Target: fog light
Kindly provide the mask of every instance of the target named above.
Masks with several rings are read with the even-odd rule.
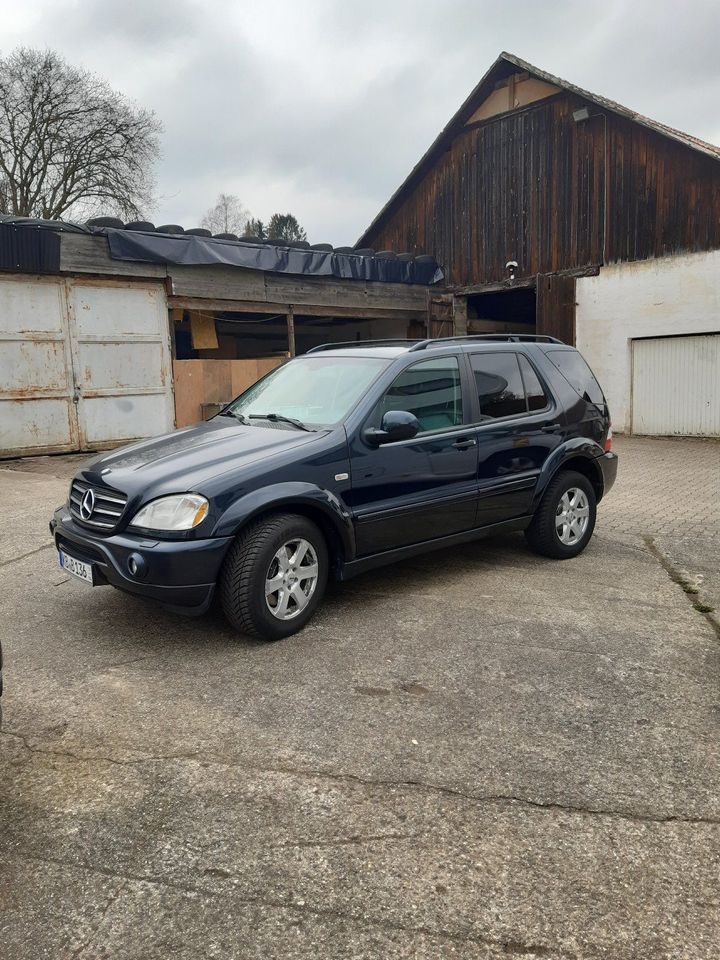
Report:
[[[144,579],[148,571],[148,566],[144,558],[138,553],[134,553],[129,556],[127,563],[128,569],[132,576],[138,579]]]

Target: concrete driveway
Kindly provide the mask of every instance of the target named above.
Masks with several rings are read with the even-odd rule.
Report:
[[[335,588],[315,621],[301,635],[271,646],[234,636],[217,614],[188,621],[108,589],[89,590],[66,580],[48,543],[47,519],[77,465],[70,457],[38,460],[1,468],[0,619],[6,664],[4,732],[0,739],[0,953],[4,960],[198,958],[572,958],[717,960],[720,935],[720,641],[714,612],[720,529],[720,445],[698,441],[622,440],[619,484],[600,509],[596,538],[580,558],[562,564],[535,557],[518,535],[430,555]]]

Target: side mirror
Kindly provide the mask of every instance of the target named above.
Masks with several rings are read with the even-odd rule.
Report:
[[[420,429],[420,423],[414,415],[406,411],[387,411],[382,418],[381,428],[368,428],[365,432],[364,437],[370,444],[377,446],[402,440],[411,439],[416,436]]]

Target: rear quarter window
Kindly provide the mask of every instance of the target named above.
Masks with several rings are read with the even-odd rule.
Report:
[[[604,394],[597,380],[581,354],[574,350],[558,350],[556,351],[547,351],[546,356],[560,372],[582,399],[602,406],[605,402]]]

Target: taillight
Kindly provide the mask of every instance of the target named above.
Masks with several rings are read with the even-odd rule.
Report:
[[[613,427],[609,426],[607,435],[605,440],[604,447],[604,452],[609,452],[612,447],[612,428]]]

